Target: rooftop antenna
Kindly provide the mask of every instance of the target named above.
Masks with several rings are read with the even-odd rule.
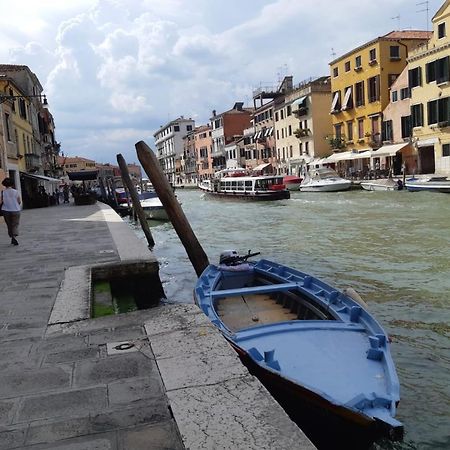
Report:
[[[391,17],[391,20],[397,20],[398,24],[397,25],[398,28],[396,29],[398,30],[402,29],[400,27],[400,16],[399,14],[393,17]]]
[[[422,9],[418,11],[415,12],[419,13],[422,12],[426,12],[426,31],[429,31],[429,1],[427,0],[422,2],[416,3],[416,6],[420,6],[425,5],[424,9]]]

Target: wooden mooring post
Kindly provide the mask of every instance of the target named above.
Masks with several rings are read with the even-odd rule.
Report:
[[[138,157],[140,162],[151,182],[174,227],[184,247],[198,277],[209,264],[208,258],[193,231],[179,203],[176,198],[172,188],[161,168],[153,151],[145,142],[141,141],[135,144]]]
[[[150,248],[154,247],[155,243],[153,238],[147,221],[136,190],[131,180],[126,162],[121,154],[117,154],[117,160],[121,171],[121,175],[124,182],[130,194],[132,200],[133,208],[136,214],[139,219],[142,229],[145,235]]]

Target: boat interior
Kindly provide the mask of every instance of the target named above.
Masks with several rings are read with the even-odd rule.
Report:
[[[218,315],[225,325],[233,332],[246,328],[291,320],[336,320],[331,314],[319,305],[304,297],[298,292],[288,291],[288,286],[257,276],[250,283],[246,283],[246,287],[237,290],[244,292],[234,293],[232,289],[228,289],[224,292],[225,296],[218,298],[215,302],[215,309]],[[264,292],[268,286],[272,287],[275,292]],[[276,290],[283,287],[282,291]],[[221,289],[226,288],[222,285]],[[261,292],[257,292],[260,288]]]

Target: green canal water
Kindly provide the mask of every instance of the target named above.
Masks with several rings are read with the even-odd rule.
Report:
[[[293,193],[290,200],[265,203],[242,202],[211,199],[197,190],[178,190],[177,195],[196,235],[204,248],[211,262],[217,262],[221,251],[229,249],[260,251],[262,257],[295,267],[325,280],[339,288],[353,287],[368,304],[370,309],[392,338],[392,350],[401,384],[401,400],[397,417],[405,424],[405,441],[398,446],[382,448],[439,450],[450,448],[450,195],[424,192],[380,192],[352,191],[340,193]],[[196,277],[180,241],[169,223],[153,224],[152,231],[156,244],[154,252],[161,264],[161,278],[169,302],[191,302]],[[136,229],[143,240],[144,235]]]

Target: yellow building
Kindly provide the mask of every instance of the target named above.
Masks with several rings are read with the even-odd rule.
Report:
[[[20,96],[20,98],[10,99],[3,101],[0,110],[2,114],[3,130],[3,145],[6,150],[6,164],[8,171],[8,176],[12,176],[16,182],[16,186],[20,187],[19,184],[19,172],[26,172],[27,167],[26,162],[26,155],[34,154],[33,147],[33,131],[31,113],[31,103],[14,81],[8,76],[2,75],[0,78],[0,93],[4,96]]]
[[[434,173],[450,176],[450,21],[450,0],[446,0],[432,19],[433,29],[433,34],[428,44],[411,53],[408,58],[409,80],[409,86],[411,90],[411,117],[414,142],[417,149],[417,163],[419,173]]]
[[[85,158],[76,156],[74,157],[68,157],[62,156],[58,158],[58,162],[61,167],[63,167],[65,173],[74,172],[87,171],[91,171],[96,170],[96,161]]]
[[[382,143],[381,137],[382,112],[390,102],[389,88],[405,67],[407,58],[410,51],[422,45],[428,41],[430,33],[425,31],[394,31],[375,39],[341,56],[330,63],[332,99],[331,109],[333,129],[333,133],[329,138],[329,142],[333,150],[353,150],[361,151],[380,147]]]

